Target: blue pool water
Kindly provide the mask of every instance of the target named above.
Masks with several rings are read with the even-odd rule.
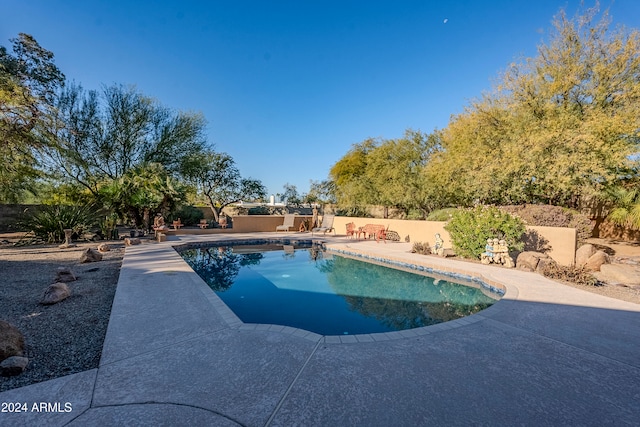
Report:
[[[493,298],[480,288],[450,282],[328,253],[310,245],[248,245],[200,247],[180,251],[181,255],[194,270],[217,294],[243,322],[284,325],[303,329],[324,335],[358,334],[397,331],[440,323],[469,315],[489,307],[498,297]]]

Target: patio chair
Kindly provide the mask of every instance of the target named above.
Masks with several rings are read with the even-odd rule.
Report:
[[[290,228],[294,227],[295,215],[296,214],[285,214],[283,224],[276,227],[276,231],[289,231]]]
[[[347,238],[355,238],[356,232],[357,232],[356,227],[354,222],[351,222],[346,224],[346,234]]]
[[[204,229],[208,228],[209,225],[207,220],[205,219],[201,219],[199,223],[199,225],[200,229]]]
[[[314,232],[318,232],[322,231],[326,236],[326,231],[331,231],[333,230],[335,236],[335,230],[333,226],[335,215],[324,215],[322,221],[321,226],[312,229],[312,237]]]

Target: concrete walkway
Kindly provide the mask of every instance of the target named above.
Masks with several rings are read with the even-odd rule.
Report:
[[[488,309],[470,317],[433,326],[395,333],[348,336],[323,336],[284,326],[243,324],[171,248],[178,243],[257,236],[227,234],[223,236],[178,236],[173,241],[129,247],[126,251],[99,368],[1,393],[0,403],[27,403],[27,413],[0,412],[0,426],[109,426],[114,425],[267,426],[564,425],[637,425],[640,418],[640,305],[615,300],[559,284],[532,273],[408,253],[410,244],[348,241],[342,238],[326,238],[331,248],[481,277],[488,283],[507,289],[503,299]],[[287,237],[309,239],[309,234],[263,233],[258,238]]]

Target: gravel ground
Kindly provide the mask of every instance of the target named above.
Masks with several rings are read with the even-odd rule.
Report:
[[[60,249],[55,245],[46,245],[15,247],[8,244],[0,244],[0,270],[3,280],[0,295],[0,319],[5,320],[17,327],[25,337],[26,355],[30,361],[26,371],[15,377],[0,377],[0,391],[23,386],[98,367],[125,246],[120,241],[108,242],[112,249],[103,255],[103,261],[83,264],[78,263],[82,251],[88,247],[96,248],[99,243],[78,243],[76,248]],[[56,268],[68,265],[79,279],[68,284],[73,294],[61,303],[47,306],[38,304],[45,290],[55,280]]]
[[[10,244],[0,243],[0,269],[3,281],[0,294],[0,318],[13,324],[25,335],[26,355],[30,360],[27,370],[20,375],[8,378],[0,376],[0,392],[11,389],[98,367],[124,251],[122,241],[106,242],[113,248],[105,253],[101,262],[84,264],[78,262],[82,251],[88,247],[96,248],[99,242],[79,243],[76,248],[60,249],[55,245],[44,245],[15,247]],[[72,296],[57,304],[46,306],[38,304],[45,290],[54,281],[56,269],[61,266],[69,266],[79,279],[68,284],[72,291]],[[640,289],[615,286],[592,287],[568,284],[575,287],[599,294],[640,304]],[[627,256],[640,256],[640,248],[628,246],[615,249]],[[0,235],[1,242],[7,235]]]

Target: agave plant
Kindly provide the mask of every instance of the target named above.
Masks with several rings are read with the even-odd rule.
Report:
[[[72,229],[75,234],[79,234],[92,226],[96,223],[97,216],[95,207],[92,205],[84,205],[80,206],[70,205],[45,205],[35,212],[27,214],[20,222],[20,226],[31,231],[37,236],[42,238],[48,242],[60,242],[64,240],[64,229]]]

